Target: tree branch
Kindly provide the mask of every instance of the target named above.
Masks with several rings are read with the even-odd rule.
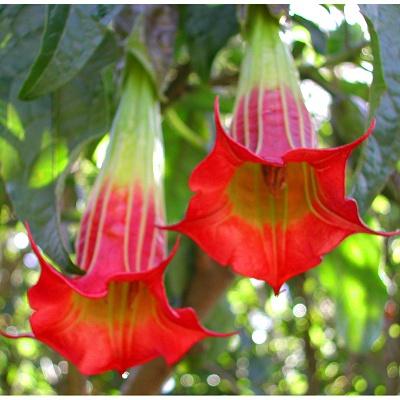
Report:
[[[175,78],[171,81],[165,93],[167,100],[165,104],[162,104],[162,108],[165,109],[170,105],[176,100],[180,98],[187,90],[187,84],[188,78],[192,70],[190,63],[186,63],[178,66],[176,70]]]
[[[310,313],[311,315],[311,306],[312,300],[309,296],[304,289],[304,285],[306,278],[306,274],[304,274],[297,277],[297,284],[294,288],[295,290],[304,300],[305,305],[308,311],[308,315],[306,316],[307,324],[307,328],[303,334],[304,346],[304,350],[307,362],[307,371],[306,371],[308,382],[308,386],[307,395],[315,395],[321,393],[320,382],[317,375],[318,367],[317,363],[316,350],[312,344],[309,332],[312,323]]]
[[[363,40],[356,45],[349,47],[342,51],[326,58],[325,62],[316,68],[332,67],[344,62],[353,61],[354,57],[358,55],[363,48],[370,44],[368,41]]]
[[[319,69],[322,68],[333,67],[344,62],[353,60],[355,56],[357,56],[362,49],[370,43],[367,41],[362,41],[354,46],[347,48],[343,51],[326,58],[325,62],[318,66],[302,65],[298,68],[301,79],[311,79],[331,94],[336,96],[341,94],[340,93],[337,88],[333,85],[320,74]],[[239,75],[230,73],[225,75],[223,74],[210,80],[210,85],[215,86],[227,86],[236,84]]]
[[[77,369],[72,363],[68,363],[68,374],[66,375],[65,380],[61,385],[60,394],[67,395],[83,395],[87,394],[87,377],[81,374]]]

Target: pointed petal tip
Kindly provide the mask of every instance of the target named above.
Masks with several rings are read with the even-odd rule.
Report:
[[[234,335],[239,334],[240,331],[238,330],[233,331],[225,333],[222,333],[207,329],[208,328],[203,327],[204,332],[206,333],[208,337],[222,338],[226,338]]]
[[[237,330],[233,331],[225,333],[219,333],[212,331],[213,335],[211,336],[222,338],[228,337],[239,334],[240,332],[240,330]]]
[[[375,129],[376,125],[376,118],[372,118],[371,123],[370,121],[370,125],[367,131],[368,132],[373,133],[371,132]]]
[[[216,129],[216,134],[217,138],[223,136],[221,137],[225,137],[228,136],[222,123],[220,113],[219,100],[219,96],[215,96],[214,107],[214,118]]]
[[[178,235],[175,242],[173,247],[170,253],[166,259],[157,267],[157,269],[159,268],[162,272],[163,273],[169,264],[175,256],[179,248],[181,239],[180,235]]]
[[[352,142],[336,148],[334,149],[344,149],[348,148],[351,150],[369,138],[372,134],[375,128],[376,124],[376,120],[372,119],[368,128],[362,135]]]
[[[216,95],[214,101],[214,112],[219,114],[219,97],[220,96]]]
[[[2,336],[9,339],[18,339],[23,338],[36,339],[33,333],[31,332],[20,333],[12,334],[8,333],[5,331],[1,329],[0,330],[0,336]]]
[[[359,209],[357,201],[353,198],[350,197],[346,199],[348,200],[348,201],[353,203],[355,207],[358,221],[358,224],[360,229],[355,232],[356,233],[363,233],[377,235],[385,237],[389,237],[396,236],[400,235],[400,229],[398,229],[394,231],[390,231],[386,232],[386,231],[375,230],[369,227],[364,221],[360,215]]]
[[[377,119],[373,118],[370,123],[368,128],[364,134],[359,137],[361,138],[357,139],[361,142],[368,138],[373,132],[376,126],[376,120]]]
[[[162,225],[154,224],[154,227],[161,230],[169,230],[169,225]]]
[[[381,236],[386,237],[400,236],[400,230],[386,232],[384,231],[376,231],[370,230],[372,231],[368,233],[376,234]]]
[[[170,253],[166,259],[160,263],[161,264],[154,269],[160,269],[163,273],[167,267],[176,254],[179,248],[181,239],[180,235],[178,235],[172,249]]]
[[[287,290],[286,288],[282,289],[281,289],[283,284],[278,284],[280,285],[275,285],[271,286],[273,290],[275,297],[277,297],[282,293],[283,293]]]

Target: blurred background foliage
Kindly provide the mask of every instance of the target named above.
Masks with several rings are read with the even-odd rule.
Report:
[[[73,271],[73,241],[88,194],[103,160],[108,140],[108,132],[118,98],[123,60],[122,53],[125,8],[121,6],[64,6],[0,6],[0,255],[0,327],[12,332],[29,330],[29,309],[25,293],[37,280],[39,272],[38,262],[31,250],[21,220],[29,220],[41,248],[67,272]],[[356,235],[346,240],[316,268],[289,281],[277,298],[268,286],[260,281],[238,277],[205,320],[206,327],[222,331],[238,330],[239,334],[226,339],[206,340],[177,365],[173,374],[161,388],[164,394],[400,394],[400,238],[385,239],[364,235]],[[369,225],[377,229],[394,230],[400,226],[400,100],[399,25],[399,5],[357,6],[349,5],[291,5],[288,16],[281,16],[284,39],[290,44],[302,81],[302,91],[318,131],[321,146],[331,147],[350,142],[363,133],[370,117],[377,116],[376,133],[362,150],[354,153],[349,164],[348,189],[360,202],[361,210]],[[177,28],[163,106],[163,127],[166,153],[165,180],[168,221],[175,222],[183,216],[190,194],[187,184],[190,173],[212,146],[214,134],[213,100],[218,94],[226,125],[230,121],[243,47],[235,5],[182,5],[174,7]],[[114,372],[88,378],[81,377],[70,364],[44,345],[30,339],[10,340],[0,337],[0,394],[62,394],[66,393],[119,394],[124,382],[135,370],[120,375]],[[198,252],[189,238],[182,238],[180,250],[168,269],[166,282],[171,305],[179,306],[194,274]],[[160,29],[158,40],[163,41],[165,30]]]

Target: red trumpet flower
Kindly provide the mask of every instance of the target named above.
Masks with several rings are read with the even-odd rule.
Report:
[[[46,262],[30,236],[32,247],[39,260],[42,269],[38,283],[28,291],[28,300],[34,312],[30,319],[33,337],[47,344],[76,365],[83,374],[94,374],[113,369],[123,372],[128,368],[160,356],[172,365],[195,343],[208,336],[221,336],[202,327],[192,309],[172,309],[168,303],[163,283],[163,273],[175,251],[167,259],[166,254],[166,232],[155,227],[164,223],[164,204],[161,174],[163,155],[159,107],[152,83],[141,65],[131,60],[128,65],[122,97],[113,126],[107,155],[83,218],[77,242],[77,264],[87,273],[81,277],[71,278],[62,275]]]
[[[373,128],[353,143],[333,149],[316,149],[316,138],[308,112],[303,102],[293,61],[287,48],[280,38],[277,22],[268,14],[264,5],[249,8],[248,45],[241,71],[238,96],[230,132],[226,133],[220,121],[217,100],[215,107],[216,139],[214,148],[209,156],[198,165],[190,178],[190,187],[195,193],[190,202],[185,218],[179,223],[170,227],[189,236],[205,251],[222,265],[230,265],[237,273],[267,281],[277,294],[285,281],[319,264],[323,255],[330,251],[349,235],[356,233],[374,233],[389,236],[396,233],[374,232],[361,221],[355,200],[345,197],[345,172],[346,162],[352,150],[369,136]]]

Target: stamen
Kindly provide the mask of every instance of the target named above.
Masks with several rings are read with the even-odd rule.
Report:
[[[284,167],[267,166],[263,165],[261,168],[265,184],[266,184],[270,191],[273,196],[277,196],[286,186],[286,168]]]

